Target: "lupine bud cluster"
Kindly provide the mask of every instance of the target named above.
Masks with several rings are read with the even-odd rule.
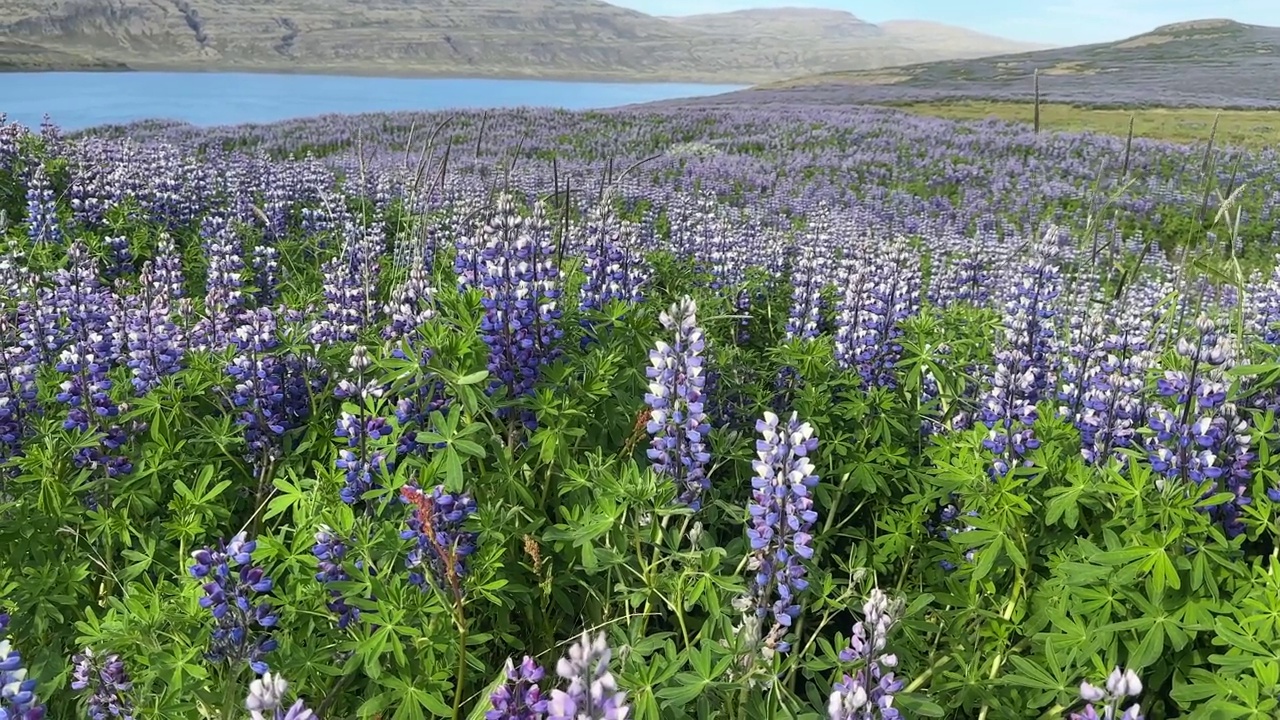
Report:
[[[133,704],[129,696],[132,686],[123,661],[118,655],[99,656],[87,648],[73,658],[73,666],[71,688],[78,691],[90,691],[86,704],[88,720],[109,720],[113,718],[132,720],[134,716]]]
[[[673,345],[659,340],[655,349],[650,351],[650,365],[645,371],[650,381],[645,400],[652,411],[646,428],[652,437],[648,455],[656,472],[669,478],[677,486],[678,502],[695,510],[701,508],[701,495],[711,487],[706,468],[710,460],[707,443],[710,428],[704,408],[703,391],[705,380],[702,354],[706,347],[703,332],[697,325],[695,301],[686,296],[661,314],[660,319],[664,328],[673,333]]]
[[[39,701],[35,693],[36,681],[29,678],[21,656],[13,647],[7,636],[10,619],[8,614],[0,612],[0,720],[42,720],[45,716],[45,708]]]
[[[335,393],[339,398],[356,401],[358,414],[343,411],[338,419],[335,436],[346,441],[346,447],[339,450],[336,467],[344,472],[345,484],[340,494],[342,500],[350,506],[360,502],[365,494],[378,487],[378,480],[391,472],[393,464],[384,451],[375,447],[379,440],[392,435],[392,428],[387,419],[370,413],[369,408],[372,402],[382,395],[383,389],[377,382],[366,378],[366,373],[372,365],[366,346],[356,345],[348,365],[355,382],[345,379],[340,382]]]
[[[1127,698],[1135,698],[1141,694],[1143,686],[1137,675],[1131,670],[1123,670],[1117,666],[1109,676],[1103,688],[1099,688],[1087,682],[1082,682],[1080,689],[1081,699],[1087,704],[1082,711],[1072,713],[1068,720],[1144,720],[1140,707],[1136,702],[1122,711],[1120,707]]]
[[[287,681],[280,676],[266,671],[262,676],[253,680],[250,685],[250,689],[245,701],[245,708],[249,711],[251,720],[316,720],[317,716],[305,706],[305,702],[300,698],[286,710],[282,708],[288,687]]]
[[[897,656],[887,651],[887,639],[901,609],[899,602],[891,601],[887,595],[877,588],[872,590],[863,608],[864,618],[854,625],[849,647],[841,651],[839,656],[842,663],[857,664],[853,674],[844,674],[842,680],[836,683],[829,698],[828,712],[831,720],[899,720],[901,712],[893,707],[894,695],[903,687],[903,682],[895,676],[893,670],[897,665]]]
[[[774,413],[767,413],[756,424],[761,437],[756,441],[757,459],[753,461],[752,499],[748,507],[750,518],[747,531],[751,552],[747,567],[753,574],[751,592],[757,617],[763,618],[771,613],[774,625],[764,642],[767,648],[785,653],[791,645],[783,639],[801,611],[798,595],[808,587],[802,560],[812,557],[811,529],[817,518],[812,495],[818,483],[810,456],[817,448],[818,442],[809,423],[800,423],[795,414],[784,425]]]
[[[406,485],[401,490],[401,498],[412,507],[407,520],[408,529],[401,532],[402,539],[415,541],[406,558],[410,582],[426,590],[430,586],[451,594],[455,600],[461,600],[464,591],[463,580],[467,573],[466,559],[476,550],[477,534],[465,529],[466,520],[476,512],[476,504],[469,495],[448,493],[443,486],[437,486],[429,494],[413,485]]]
[[[253,564],[252,555],[256,548],[256,542],[247,540],[246,533],[242,531],[216,548],[207,547],[192,553],[193,563],[189,570],[192,577],[202,581],[203,596],[199,604],[210,611],[215,621],[211,646],[205,657],[211,662],[235,664],[245,662],[258,674],[266,673],[268,666],[264,659],[278,644],[270,635],[278,619],[268,601],[260,597],[271,592],[274,584],[261,568]]]

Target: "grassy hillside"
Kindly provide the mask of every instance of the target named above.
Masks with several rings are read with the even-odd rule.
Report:
[[[11,41],[27,52],[0,56],[0,63],[25,67],[78,67],[117,63],[141,69],[355,72],[365,74],[593,78],[613,80],[677,80],[751,84],[829,70],[871,68],[948,58],[968,57],[1027,49],[1025,45],[945,26],[908,33],[867,24],[846,13],[826,11],[763,11],[673,19],[655,17],[597,0],[361,0],[68,0],[52,5],[45,0],[10,0],[0,4],[0,40]]]
[[[817,74],[775,83],[751,91],[750,99],[765,102],[933,102],[951,100],[1030,101],[1033,91],[1033,73],[1039,71],[1041,97],[1048,102],[1075,103],[1093,106],[1198,107],[1253,109],[1280,107],[1280,28],[1250,25],[1228,20],[1215,19],[1169,25],[1122,41],[981,58],[916,64],[888,69]]]

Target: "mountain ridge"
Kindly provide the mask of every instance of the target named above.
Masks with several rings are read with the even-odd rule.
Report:
[[[809,8],[788,8],[672,18],[657,17],[597,0],[351,0],[58,0],[8,0],[0,10],[0,39],[11,51],[0,51],[0,65],[15,69],[78,69],[82,67],[122,67],[148,69],[559,78],[757,84],[815,72],[864,69],[947,58],[975,57],[1029,47],[1025,44],[945,26],[908,36],[867,23],[850,14]]]
[[[1280,108],[1280,97],[1273,80],[1280,75],[1280,27],[1253,25],[1221,17],[1172,23],[1117,41],[973,58],[914,63],[891,67],[813,74],[767,83],[720,98],[725,102],[815,102],[880,104],[961,101],[1031,101],[1037,73],[1041,101],[1101,107],[1205,107],[1253,109]]]

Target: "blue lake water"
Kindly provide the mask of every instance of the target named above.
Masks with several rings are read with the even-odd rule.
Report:
[[[46,113],[63,129],[74,130],[104,124],[155,118],[181,120],[202,126],[265,122],[330,113],[353,113],[402,110],[430,110],[525,106],[551,106],[572,109],[588,109],[729,92],[741,86],[661,83],[599,83],[521,80],[380,78],[291,74],[123,72],[52,72],[48,73],[0,73],[0,113],[29,126],[38,126]]]

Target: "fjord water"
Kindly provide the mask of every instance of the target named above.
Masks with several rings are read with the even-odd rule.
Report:
[[[65,130],[146,119],[179,120],[202,126],[267,122],[332,113],[528,106],[550,106],[571,109],[591,109],[733,91],[741,86],[662,83],[602,83],[529,80],[388,78],[290,74],[141,72],[46,72],[38,73],[0,73],[0,113],[31,127],[38,126],[46,113]]]

